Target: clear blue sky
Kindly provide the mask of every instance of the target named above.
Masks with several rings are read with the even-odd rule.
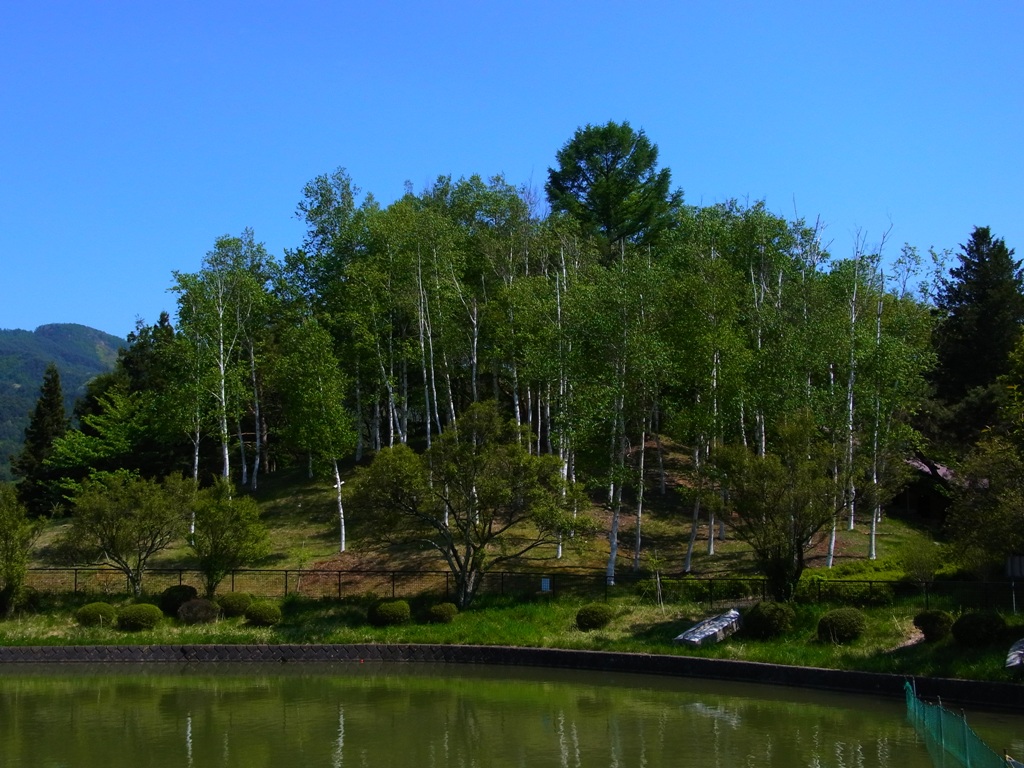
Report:
[[[53,1],[7,0],[0,9],[0,328],[32,328],[50,322],[78,322],[124,337],[139,316],[154,322],[162,309],[174,311],[171,270],[195,271],[217,236],[251,228],[276,256],[301,242],[302,227],[293,215],[306,181],[343,165],[361,188],[386,203],[401,195],[406,179],[418,190],[438,175],[494,174],[541,189],[556,152],[581,124],[628,120],[657,143],[688,203],[763,199],[774,213],[822,220],[833,255],[849,256],[858,231],[873,245],[892,224],[888,253],[896,256],[902,243],[956,249],[975,225],[989,225],[1024,257],[1024,4],[1018,2],[621,2],[221,2]]]

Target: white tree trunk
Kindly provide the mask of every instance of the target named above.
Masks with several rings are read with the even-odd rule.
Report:
[[[333,459],[333,466],[335,481],[336,496],[340,531],[339,536],[339,552],[343,554],[346,550],[346,524],[342,496],[342,487],[344,484],[340,477],[337,459]]]

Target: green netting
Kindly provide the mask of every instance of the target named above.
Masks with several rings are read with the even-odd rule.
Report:
[[[938,704],[930,704],[919,699],[910,683],[906,682],[905,689],[908,718],[918,732],[929,744],[940,748],[946,753],[957,759],[965,768],[1007,768],[1007,760],[988,747],[968,725],[964,716],[950,711]]]

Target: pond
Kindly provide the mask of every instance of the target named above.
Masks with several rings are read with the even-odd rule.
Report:
[[[904,702],[783,688],[636,675],[492,667],[352,663],[335,665],[75,666],[0,669],[0,766],[112,768],[236,766],[409,767],[421,768],[526,766],[654,768],[661,766],[841,766],[910,768],[932,766],[927,752],[905,720]],[[979,714],[971,723],[996,749],[1024,749],[1024,717]]]

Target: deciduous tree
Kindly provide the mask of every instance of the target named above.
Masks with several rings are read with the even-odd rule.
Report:
[[[382,450],[370,466],[360,472],[354,484],[353,506],[363,514],[372,515],[391,536],[428,545],[442,556],[455,580],[455,601],[461,608],[470,605],[486,573],[547,543],[554,544],[559,534],[574,530],[578,541],[585,539],[586,523],[567,514],[558,457],[531,455],[525,447],[529,440],[513,422],[503,420],[493,402],[473,404],[460,417],[455,427],[442,434],[425,454],[417,455],[405,444]]]
[[[70,550],[91,551],[125,575],[132,593],[137,597],[142,593],[144,573],[151,557],[165,548],[182,533],[195,490],[193,482],[171,475],[161,483],[138,477],[124,470],[101,474],[86,480],[74,498],[74,513],[63,542]]]
[[[213,486],[199,492],[193,503],[195,527],[189,538],[190,547],[198,559],[207,597],[212,598],[224,577],[233,570],[250,564],[268,554],[270,547],[267,531],[260,519],[259,507],[251,497],[238,495],[229,480],[218,477]]]
[[[19,500],[14,486],[7,483],[0,483],[0,617],[9,617],[15,606],[26,576],[30,550],[40,528],[28,518],[26,508]]]
[[[831,445],[817,437],[811,414],[799,413],[789,417],[780,427],[779,450],[758,455],[745,448],[722,449],[716,459],[716,466],[731,509],[734,533],[752,548],[756,564],[766,579],[769,592],[777,600],[790,600],[804,568],[806,554],[823,528],[830,524],[838,508],[833,480],[829,476],[833,463],[829,455]]]

